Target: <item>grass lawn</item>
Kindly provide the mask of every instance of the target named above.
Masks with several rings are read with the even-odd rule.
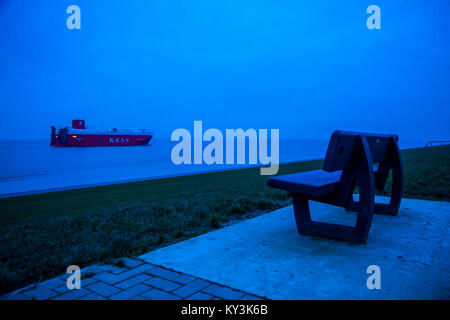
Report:
[[[75,264],[81,267],[118,257],[139,255],[165,245],[192,237],[220,227],[233,220],[247,218],[291,204],[289,193],[267,187],[266,176],[260,176],[258,168],[229,171],[122,184],[10,198],[0,200],[0,292],[7,292],[33,282],[43,280],[64,272],[68,265]],[[450,145],[406,150],[402,151],[405,179],[404,197],[450,201]],[[285,174],[321,168],[322,160],[316,160],[282,165],[278,174]]]

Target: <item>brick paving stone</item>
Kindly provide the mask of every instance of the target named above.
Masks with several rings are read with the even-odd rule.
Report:
[[[141,294],[140,296],[150,300],[177,300],[181,299],[181,298],[169,293],[167,293],[161,290],[155,288]]]
[[[43,286],[38,286],[36,287],[28,290],[21,293],[33,299],[41,300],[45,300],[50,299],[58,295],[58,293]]]
[[[107,272],[103,272],[92,276],[96,279],[111,285],[118,283],[130,278],[134,275],[134,273],[130,274],[126,272],[119,274],[114,274]]]
[[[168,292],[169,292],[180,287],[180,284],[173,282],[172,281],[159,278],[152,278],[144,282],[146,284],[162,290]]]
[[[26,291],[30,289],[36,288],[39,284],[40,283],[35,283],[31,284],[19,289],[12,292],[10,293],[12,294],[21,293]]]
[[[87,288],[95,293],[105,297],[108,297],[119,292],[121,290],[117,288],[108,284],[100,282],[95,282],[97,283],[92,284]]]
[[[94,278],[100,281],[110,284],[114,284],[121,281],[126,280],[122,277],[118,277],[118,276],[105,271],[92,276]]]
[[[206,293],[204,293],[200,291],[192,295],[185,299],[190,300],[209,300],[213,299],[213,296]]]
[[[68,291],[69,291],[69,290],[66,285],[62,285],[62,286],[57,287],[53,289],[55,291],[60,294],[64,293]]]
[[[249,294],[243,294],[245,295],[238,300],[263,300],[263,299],[257,296],[256,296]]]
[[[94,275],[94,279],[95,278],[104,282],[111,285],[114,285],[118,283],[128,279],[139,274],[141,274],[145,272],[149,267],[150,266],[145,264],[134,268],[133,268],[119,274],[113,274],[108,272],[104,272]]]
[[[135,285],[146,281],[150,279],[152,279],[152,277],[146,274],[140,274],[123,281],[116,284],[114,285],[122,289],[126,289]]]
[[[140,265],[144,264],[144,262],[140,260],[129,258],[122,258],[121,260],[123,261],[126,267],[130,268],[134,268]]]
[[[60,294],[63,293],[70,291],[67,287],[66,281],[64,281],[60,278],[55,278],[50,280],[55,280],[56,284],[57,283],[56,279],[60,279],[60,285],[59,285],[56,287],[52,288],[52,289]],[[99,281],[99,280],[93,277],[88,277],[90,278],[82,278],[81,281],[81,288],[83,288],[95,282]]]
[[[94,293],[89,293],[91,294],[85,295],[75,300],[107,300],[107,298],[101,296]]]
[[[86,279],[90,278],[92,274],[96,274],[104,272],[106,270],[101,269],[99,265],[91,265],[93,266],[86,267],[81,269],[81,277],[82,279]],[[65,283],[67,280],[71,275],[72,274],[63,274],[56,278],[59,278]],[[85,276],[88,275],[87,277]]]
[[[26,296],[20,293],[11,293],[9,294],[5,294],[1,296],[0,295],[0,300],[31,300],[31,297]]]
[[[71,290],[68,292],[58,296],[52,299],[53,300],[74,300],[76,299],[92,293],[91,291],[83,288],[81,289],[75,289]]]
[[[104,270],[99,267],[101,266],[97,264],[95,265],[89,266],[81,269],[81,274],[92,273],[98,273],[103,271]]]
[[[172,280],[180,276],[180,273],[179,273],[165,269],[164,268],[153,265],[148,264],[148,268],[145,272],[152,275],[169,280]]]
[[[119,275],[122,276],[127,277],[129,278],[135,275],[141,274],[142,273],[146,273],[146,271],[152,266],[148,264],[145,264],[132,268],[125,272]]]
[[[229,300],[235,300],[241,298],[244,294],[244,293],[225,287],[214,284],[202,290],[204,292],[212,295],[218,297]]]
[[[93,277],[88,277],[90,278],[82,278],[80,282],[82,288],[83,287],[89,286],[89,285],[98,281],[97,279]]]
[[[187,297],[203,289],[211,284],[211,283],[208,282],[204,280],[199,279],[195,279],[195,280],[191,282],[186,285],[179,288],[173,291],[173,293],[181,297]]]
[[[139,284],[137,285],[129,288],[123,291],[113,295],[109,297],[109,299],[114,300],[125,300],[130,299],[136,296],[149,290],[151,288],[143,284]]]
[[[5,295],[0,296],[0,300],[11,299],[58,299],[71,300],[75,299],[92,300],[109,298],[114,299],[151,299],[155,300],[168,299],[179,299],[186,298],[191,300],[226,299],[261,300],[263,298],[222,286],[185,274],[166,269],[162,267],[131,258],[121,258],[127,268],[123,268],[112,265],[94,265],[82,269],[82,275],[90,272],[89,277],[81,279],[81,289],[68,290],[66,280],[69,275],[64,275],[35,284],[30,285]]]
[[[39,285],[44,286],[49,289],[53,289],[62,285],[65,285],[66,283],[67,282],[60,277],[56,277],[39,283]]]
[[[119,274],[121,273],[129,270],[128,268],[124,268],[112,265],[101,265],[98,267],[104,271],[106,271],[115,274]]]
[[[172,280],[172,281],[177,282],[181,284],[189,284],[187,283],[191,282],[196,279],[195,277],[188,275],[182,274],[180,275]]]

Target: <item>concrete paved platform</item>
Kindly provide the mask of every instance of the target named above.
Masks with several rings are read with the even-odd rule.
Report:
[[[367,245],[359,245],[316,237],[300,236],[297,232],[291,206],[164,248],[140,256],[145,261],[199,277],[247,292],[273,299],[450,299],[449,250],[450,203],[403,199],[400,213],[395,217],[375,215]],[[349,224],[355,222],[355,214],[346,212],[342,209],[311,202],[312,219]],[[367,279],[366,267],[377,264],[381,270],[381,289],[368,290],[366,283]],[[376,200],[386,201],[385,197]]]

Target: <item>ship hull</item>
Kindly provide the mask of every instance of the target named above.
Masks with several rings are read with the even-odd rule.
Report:
[[[149,143],[152,138],[152,135],[142,134],[143,135],[111,134],[82,134],[78,133],[75,135],[69,134],[65,140],[63,141],[67,143],[62,143],[56,134],[54,142],[52,145],[57,146],[122,146],[128,146],[145,145]]]

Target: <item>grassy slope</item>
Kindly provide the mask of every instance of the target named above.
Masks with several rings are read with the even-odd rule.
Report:
[[[276,209],[290,204],[289,194],[266,186],[266,177],[259,175],[259,168],[246,169],[100,187],[4,199],[0,199],[0,292],[5,292],[35,281],[50,277],[63,272],[68,265],[75,264],[83,266],[115,257],[138,255],[175,241],[179,241],[219,227],[230,220],[246,218],[260,212]],[[406,150],[402,152],[405,172],[405,184],[404,197],[449,201],[450,197],[450,146]],[[282,165],[279,174],[284,174],[321,168],[321,161],[308,161]]]

